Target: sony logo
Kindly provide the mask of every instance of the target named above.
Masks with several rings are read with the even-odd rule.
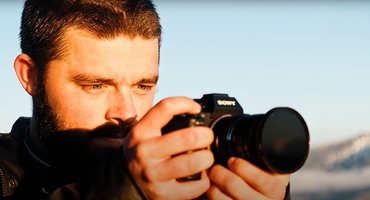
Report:
[[[236,102],[235,101],[225,100],[217,100],[217,104],[221,106],[235,106],[236,104]]]

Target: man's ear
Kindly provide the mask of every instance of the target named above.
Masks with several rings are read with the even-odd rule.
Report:
[[[14,69],[19,81],[23,87],[27,92],[29,94],[32,96],[36,95],[37,87],[37,71],[35,66],[34,65],[32,60],[28,55],[24,54],[19,54],[21,55],[18,55],[14,62]]]

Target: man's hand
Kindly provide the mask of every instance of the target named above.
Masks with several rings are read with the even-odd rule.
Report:
[[[201,111],[200,105],[190,98],[182,97],[173,97],[161,101],[150,110],[132,129],[128,135],[123,146],[129,169],[145,194],[151,199],[192,199],[197,197],[206,192],[210,186],[210,181],[205,170],[212,166],[214,160],[212,152],[205,148],[211,144],[213,140],[213,131],[207,127],[194,127],[177,130],[162,136],[161,129],[164,126],[176,115],[187,113],[190,114],[195,114]],[[197,181],[181,182],[176,181],[176,179],[194,174],[202,171],[202,179]],[[170,156],[195,149],[202,149],[189,154],[182,154],[175,157]]]
[[[225,200],[229,199],[254,200],[282,200],[285,195],[286,188],[289,182],[290,175],[284,175],[270,174],[262,170],[243,159],[239,158],[230,158],[228,161],[229,170],[220,165],[216,165],[211,168],[209,172],[209,177],[213,183],[209,190],[207,192],[207,197],[210,199]]]

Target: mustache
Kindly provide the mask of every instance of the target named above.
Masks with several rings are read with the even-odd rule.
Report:
[[[90,130],[88,129],[72,129],[66,130],[56,131],[53,133],[48,135],[45,139],[49,143],[58,142],[54,140],[57,139],[68,139],[72,141],[86,141],[95,138],[122,138],[126,137],[129,132],[130,132],[132,128],[137,122],[137,121],[134,122],[129,124],[122,122],[118,124],[113,123],[109,122]],[[53,142],[48,141],[53,139]]]
[[[128,123],[120,122],[119,124],[107,123],[92,130],[87,133],[87,136],[92,137],[101,137],[118,138],[122,138],[126,137],[129,132],[130,132],[132,128],[137,122],[136,120],[134,123],[126,124]]]
[[[136,123],[136,122],[128,124],[126,123],[113,124],[115,123],[106,123],[102,125],[91,130],[83,129],[73,129],[58,131],[50,134],[46,137],[44,139],[46,147],[47,148],[52,151],[50,156],[58,158],[61,160],[73,160],[76,162],[81,162],[87,157],[83,155],[89,155],[93,152],[98,151],[99,153],[99,146],[96,150],[94,146],[90,146],[92,141],[97,138],[123,138],[127,136],[131,129]]]

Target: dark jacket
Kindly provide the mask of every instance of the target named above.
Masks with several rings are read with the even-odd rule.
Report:
[[[134,200],[146,198],[132,179],[123,163],[105,164],[87,171],[74,171],[74,169],[64,166],[50,167],[46,167],[32,158],[24,142],[24,134],[26,129],[30,124],[30,118],[20,117],[13,126],[10,134],[1,134],[0,139],[0,176],[2,185],[0,199],[41,199],[64,200],[85,199],[83,200],[130,199]]]
[[[141,191],[136,183],[131,176],[126,166],[123,162],[113,163],[108,163],[86,171],[79,171],[65,166],[47,167],[36,161],[31,156],[24,141],[24,134],[27,128],[30,124],[30,118],[22,117],[17,120],[13,126],[10,134],[0,134],[0,180],[2,185],[1,190],[0,199],[27,199],[50,200],[94,200],[121,199],[128,200],[147,199]],[[286,200],[290,200],[289,193],[289,188],[288,186]],[[116,159],[120,161],[125,159]]]

